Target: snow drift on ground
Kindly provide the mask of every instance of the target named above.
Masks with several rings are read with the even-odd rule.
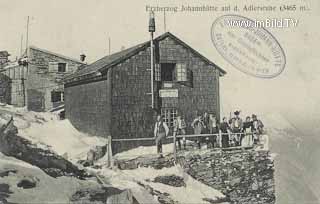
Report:
[[[112,186],[120,188],[133,188],[131,189],[142,188],[137,183],[137,181],[150,186],[154,189],[163,193],[169,193],[172,199],[181,203],[206,203],[202,198],[207,198],[216,199],[225,197],[222,193],[194,179],[186,173],[183,170],[180,166],[173,166],[175,167],[165,168],[158,170],[151,168],[140,168],[132,170],[127,170],[117,171],[106,169],[101,170],[98,173],[104,176]],[[184,178],[185,184],[186,182],[186,187],[175,187],[167,185],[160,183],[155,183],[151,181],[158,176],[163,176],[165,175],[176,175]]]
[[[14,123],[17,127],[19,136],[23,137],[29,140],[33,143],[42,148],[49,148],[57,153],[57,154],[66,156],[70,161],[76,161],[81,159],[85,159],[88,151],[96,146],[101,146],[106,145],[107,141],[105,138],[93,136],[88,135],[80,132],[73,127],[69,120],[58,120],[58,116],[53,113],[41,113],[29,111],[23,108],[15,108],[11,106],[0,106],[0,113],[9,113],[13,115]]]
[[[61,177],[55,178],[51,177],[46,174],[40,169],[27,163],[12,157],[8,157],[0,153],[0,172],[11,170],[16,171],[16,173],[10,173],[6,176],[0,177],[0,184],[6,185],[5,184],[9,185],[9,189],[12,193],[11,192],[9,196],[8,201],[14,203],[69,203],[69,200],[74,193],[81,187],[93,186],[95,185],[93,182],[83,181],[77,179],[73,177]],[[21,187],[16,186],[23,179],[31,179],[37,182],[35,188],[24,189]]]

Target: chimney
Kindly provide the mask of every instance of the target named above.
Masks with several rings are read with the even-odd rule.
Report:
[[[85,61],[86,55],[85,54],[81,54],[80,57],[80,61],[83,62]]]

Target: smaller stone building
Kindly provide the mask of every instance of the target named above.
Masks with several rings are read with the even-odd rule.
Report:
[[[33,46],[28,47],[28,56],[24,55],[18,62],[8,63],[0,70],[0,76],[1,80],[0,89],[0,102],[20,107],[27,106],[28,110],[39,111],[47,111],[51,109],[64,104],[64,88],[61,79],[68,75],[74,73],[80,67],[86,64],[83,61],[75,59],[59,54]]]
[[[47,111],[60,105],[64,104],[64,88],[61,82],[62,78],[77,71],[79,67],[85,64],[84,62],[79,60],[75,59],[56,53],[47,50],[41,49],[30,45],[28,52],[27,75],[26,80],[26,84],[27,106],[29,110],[38,111]]]

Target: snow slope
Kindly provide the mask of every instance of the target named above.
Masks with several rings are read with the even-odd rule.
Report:
[[[106,139],[87,135],[78,131],[72,126],[68,120],[59,121],[53,113],[39,113],[26,111],[25,109],[20,109],[9,106],[0,107],[0,112],[10,113],[14,115],[14,124],[18,127],[19,135],[31,141],[39,147],[44,148],[49,148],[61,155],[68,153],[68,160],[75,161],[85,158],[87,152],[96,145],[106,145]],[[186,174],[178,165],[174,167],[157,170],[150,168],[140,168],[133,170],[111,170],[105,167],[101,170],[90,169],[105,177],[109,184],[120,189],[141,189],[137,182],[144,183],[163,193],[169,193],[172,199],[184,203],[206,203],[202,198],[208,198],[215,199],[224,197],[224,195],[218,191],[195,180]],[[53,179],[45,174],[39,169],[24,162],[15,159],[0,155],[0,170],[8,168],[14,168],[23,173],[19,174],[11,175],[0,180],[2,182],[10,184],[10,190],[17,192],[10,196],[10,201],[19,202],[25,197],[29,197],[26,201],[35,203],[44,201],[53,202],[66,202],[79,186],[78,181],[71,178],[61,177],[57,179]],[[173,174],[183,177],[186,183],[186,187],[174,187],[159,183],[149,182],[145,180],[151,180],[160,175],[166,175]],[[16,186],[17,181],[27,175],[39,178],[41,185],[33,189],[31,193],[25,194],[20,190]],[[136,156],[152,154],[155,150],[154,146],[148,147],[141,147],[121,153],[116,156],[121,157]],[[164,145],[164,152],[172,152],[172,144]],[[56,193],[62,196],[55,197]]]
[[[9,202],[16,203],[68,203],[71,196],[81,187],[86,187],[97,185],[92,182],[84,181],[79,180],[73,177],[61,177],[55,178],[51,177],[46,174],[40,169],[25,162],[16,159],[12,157],[8,157],[4,155],[0,151],[0,173],[10,170],[15,172],[8,173],[8,176],[0,176],[0,184],[4,185],[8,184],[10,193],[7,199]],[[31,179],[37,182],[35,188],[24,189],[21,187],[16,186],[23,179]]]
[[[170,168],[165,168],[158,170],[151,168],[140,168],[132,170],[127,170],[117,171],[106,169],[97,172],[104,176],[112,186],[120,188],[142,188],[136,183],[139,182],[151,186],[155,190],[159,191],[162,193],[169,193],[172,199],[181,203],[208,203],[202,199],[205,198],[210,198],[214,200],[225,197],[222,193],[194,179],[183,171],[183,169],[179,166],[175,166]],[[158,176],[163,176],[165,175],[174,175],[178,176],[183,177],[186,184],[186,187],[175,187],[159,183],[152,182],[153,179]]]
[[[58,120],[58,116],[53,113],[40,113],[36,112],[28,111],[23,108],[15,108],[11,106],[0,106],[0,113],[3,112],[13,114],[14,121],[14,125],[17,126],[19,136],[23,137],[29,140],[33,143],[42,148],[49,148],[54,151],[59,155],[63,155],[71,161],[76,161],[81,159],[85,159],[88,151],[95,146],[104,146],[108,141],[104,138],[93,136],[88,135],[80,132],[73,127],[71,123],[67,120]]]

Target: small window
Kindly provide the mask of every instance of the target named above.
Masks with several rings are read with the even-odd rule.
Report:
[[[174,81],[175,79],[175,64],[173,63],[161,63],[161,80],[164,81]]]
[[[176,108],[165,108],[161,109],[161,114],[164,120],[168,126],[169,127],[173,127],[174,120],[177,118],[177,114],[178,112]]]
[[[58,91],[52,91],[51,94],[51,101],[54,102],[63,102],[64,100],[64,92]]]
[[[66,72],[66,70],[67,64],[65,63],[58,63],[58,72]]]

